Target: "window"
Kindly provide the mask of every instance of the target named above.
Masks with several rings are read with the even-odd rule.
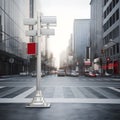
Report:
[[[116,22],[119,18],[119,8],[116,12]]]
[[[114,7],[116,2],[115,1],[117,0],[113,0],[113,7]]]
[[[116,10],[116,11],[110,18],[104,25],[104,32],[112,26],[119,18],[119,9]]]
[[[115,50],[116,46],[114,44],[113,49],[113,55],[115,55]]]
[[[119,26],[116,27],[116,28],[104,37],[104,38],[106,45],[109,41],[109,39],[114,39],[118,37],[119,35]]]
[[[2,24],[1,21],[2,23],[1,18],[1,14],[0,16],[0,42],[2,42]]]
[[[107,9],[107,16],[109,13],[109,6]]]
[[[117,52],[118,54],[120,50],[119,47],[119,43],[117,43]]]
[[[110,4],[110,11],[112,11],[112,1]]]
[[[119,36],[119,26],[117,27],[112,31],[113,36],[113,40],[114,39]]]
[[[120,0],[116,0],[116,5],[119,1]]]
[[[110,47],[110,55],[113,55],[112,47]]]
[[[115,12],[112,17],[113,21],[112,25],[113,24],[114,24],[116,20],[115,17]]]
[[[112,26],[112,17],[110,17],[110,26]]]
[[[0,16],[0,26],[1,24],[1,14]]]

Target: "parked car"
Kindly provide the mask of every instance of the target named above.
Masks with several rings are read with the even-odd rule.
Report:
[[[66,71],[66,76],[71,76],[71,72],[70,71]]]
[[[74,70],[72,70],[71,75],[71,76],[75,77],[79,76],[79,73]]]
[[[32,71],[34,72],[31,72],[31,76],[34,77],[38,76],[37,75],[36,71]]]
[[[65,76],[66,75],[64,69],[59,69],[57,73],[58,76]]]
[[[28,72],[20,72],[19,74],[20,76],[24,76],[28,75]]]
[[[88,71],[90,72],[85,72],[85,76],[90,77],[96,77],[96,73],[93,71]]]
[[[96,77],[96,73],[94,72],[89,72],[89,76],[92,77]]]
[[[95,72],[96,76],[96,77],[100,77],[101,75],[101,73],[97,72]]]
[[[108,76],[112,76],[112,74],[110,74],[106,72],[105,71],[105,76],[110,77]]]
[[[83,74],[86,76],[89,76],[89,71],[87,71]]]
[[[38,72],[35,71],[31,72],[31,76],[34,77],[38,76],[37,75],[37,73]],[[45,76],[45,72],[43,70],[41,73],[41,77],[44,77]]]

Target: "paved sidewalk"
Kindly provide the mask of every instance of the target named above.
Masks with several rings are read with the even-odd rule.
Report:
[[[51,108],[25,108],[26,104],[0,104],[0,120],[120,120],[120,105],[116,105],[98,104],[52,104]]]

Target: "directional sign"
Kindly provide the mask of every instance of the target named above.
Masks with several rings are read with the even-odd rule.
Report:
[[[25,19],[24,20],[24,25],[33,25],[37,24],[37,20],[33,18],[27,18]]]
[[[40,28],[40,34],[43,35],[55,35],[55,30],[53,29],[46,29],[42,28],[41,30]]]
[[[56,17],[54,16],[41,16],[41,24],[56,24]]]
[[[37,34],[37,30],[31,30],[29,31],[25,31],[25,35],[28,36],[36,36]]]

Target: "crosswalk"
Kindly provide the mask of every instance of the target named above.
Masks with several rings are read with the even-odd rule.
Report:
[[[45,87],[45,86],[41,88],[41,92],[42,91],[44,98],[45,96],[46,101],[54,103],[101,103],[116,104],[120,104],[120,88],[112,87],[73,87],[75,86],[67,87],[63,86],[49,87]],[[0,103],[26,103],[30,102],[35,94],[36,87],[14,87],[0,86]]]

